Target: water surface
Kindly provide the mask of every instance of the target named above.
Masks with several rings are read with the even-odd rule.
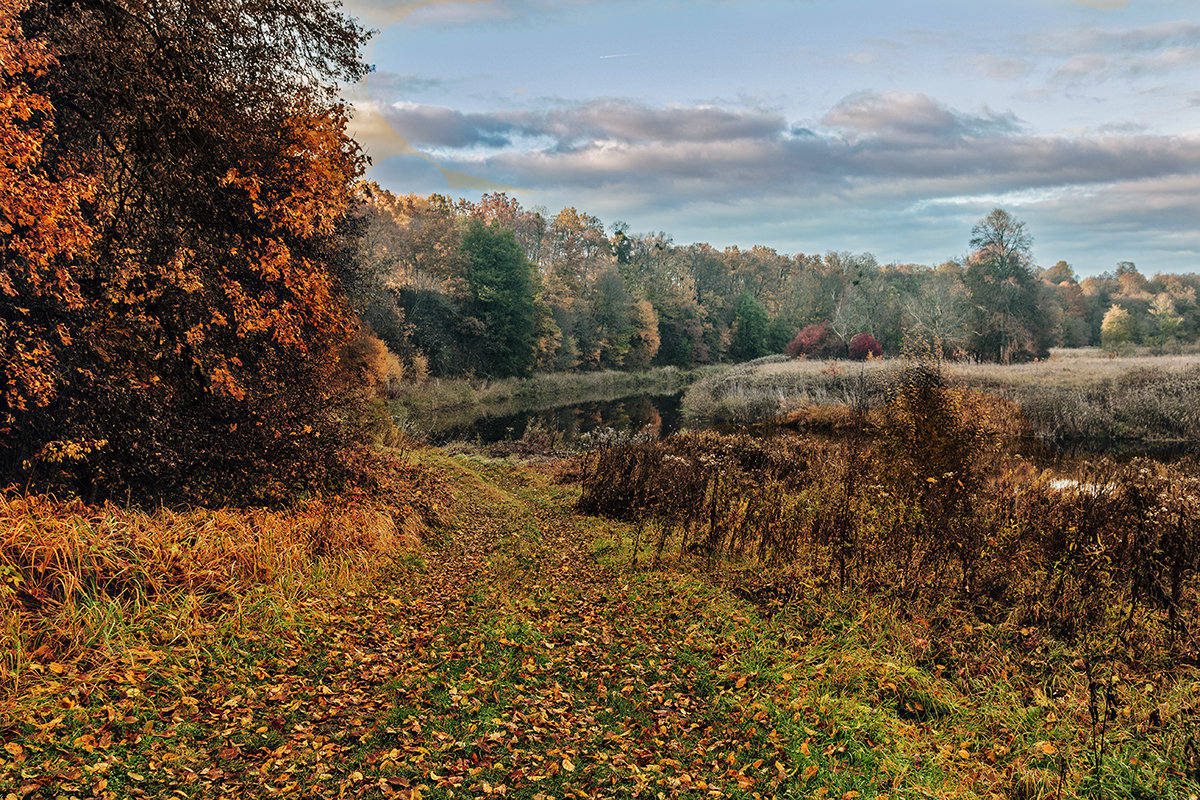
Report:
[[[438,445],[454,441],[470,441],[488,444],[523,438],[527,433],[547,433],[569,443],[586,433],[609,428],[625,433],[647,432],[655,438],[672,434],[680,429],[682,417],[681,408],[682,394],[666,395],[641,395],[614,400],[568,404],[548,409],[482,417],[470,423],[454,426],[430,433],[430,441]]]

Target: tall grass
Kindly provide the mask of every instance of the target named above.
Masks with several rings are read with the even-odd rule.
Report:
[[[1049,445],[1096,451],[1119,450],[1133,451],[1196,450],[1200,438],[1200,358],[1193,356],[1167,356],[1136,358],[1110,358],[1096,351],[1056,351],[1049,361],[1016,365],[957,363],[946,365],[947,378],[955,385],[1000,397],[1021,407],[1030,433]],[[779,415],[811,413],[814,408],[842,407],[857,411],[883,408],[903,362],[889,361],[850,362],[765,359],[707,376],[691,386],[683,397],[684,414],[695,423],[755,422]]]
[[[80,659],[101,665],[114,649],[144,637],[184,637],[198,620],[221,611],[242,610],[254,598],[277,609],[302,592],[340,592],[374,576],[418,530],[416,515],[397,519],[389,510],[351,498],[314,499],[288,510],[210,509],[139,511],[108,504],[97,506],[9,489],[0,494],[0,692],[17,690],[24,674],[39,664]]]

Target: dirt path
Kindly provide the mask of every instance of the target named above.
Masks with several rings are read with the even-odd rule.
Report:
[[[78,687],[73,698],[47,698],[44,712],[24,721],[30,733],[13,770],[0,772],[0,797],[419,797],[504,796],[536,798],[770,794],[801,771],[785,748],[805,739],[804,726],[822,724],[816,711],[798,704],[782,712],[762,700],[754,673],[739,668],[742,622],[702,591],[680,591],[670,583],[601,566],[590,550],[603,524],[572,515],[570,494],[535,473],[463,461],[453,524],[372,593],[303,601],[304,614],[274,630],[205,643],[194,657],[174,659],[158,649],[132,652],[124,675],[100,685]],[[787,702],[791,691],[775,686],[774,702]]]

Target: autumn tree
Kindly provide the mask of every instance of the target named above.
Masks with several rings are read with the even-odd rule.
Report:
[[[802,329],[787,346],[786,353],[794,358],[806,357],[817,358],[840,358],[846,354],[846,344],[832,329],[829,323],[825,322],[811,324]]]
[[[1111,352],[1117,351],[1130,342],[1134,333],[1134,321],[1129,312],[1117,304],[1113,304],[1103,318],[1101,329],[1102,344],[1105,349]]]
[[[742,361],[752,360],[769,354],[769,345],[768,338],[770,321],[766,310],[748,291],[741,294],[736,308],[732,330],[732,341],[730,352],[732,358]]]
[[[1049,329],[1038,305],[1042,296],[1032,266],[1032,238],[1024,223],[997,207],[972,228],[970,243],[972,250],[964,275],[964,282],[969,294],[973,330],[969,345],[970,352],[977,359],[1007,363],[1047,355],[1049,345]]]
[[[14,0],[0,0],[0,153],[0,359],[4,366],[0,416],[0,457],[17,458],[39,445],[35,430],[45,424],[45,411],[65,385],[63,349],[71,346],[70,318],[86,307],[75,266],[90,246],[91,231],[81,213],[80,203],[89,200],[92,187],[79,175],[56,176],[43,154],[54,146],[54,109],[48,98],[30,85],[58,63],[44,43],[25,38],[19,15],[25,5]]]
[[[318,0],[127,0],[35,0],[21,16],[22,35],[57,54],[58,64],[47,63],[23,84],[53,109],[53,137],[45,133],[41,172],[53,183],[91,186],[78,194],[79,214],[90,235],[87,250],[57,264],[59,279],[80,287],[52,333],[26,324],[20,333],[53,363],[57,389],[40,417],[19,413],[2,441],[4,469],[29,465],[25,477],[43,481],[56,475],[85,493],[181,498],[278,499],[322,481],[341,480],[358,431],[358,379],[342,358],[358,327],[336,276],[346,210],[363,164],[359,151],[345,133],[346,112],[336,99],[339,84],[359,79],[365,68],[357,55],[364,33],[347,18]],[[5,301],[8,320],[35,298],[32,285],[16,285]],[[71,465],[57,454],[91,444],[95,451]]]

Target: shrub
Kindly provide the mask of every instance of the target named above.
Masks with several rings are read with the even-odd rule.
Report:
[[[833,332],[829,322],[812,323],[802,329],[788,345],[786,351],[793,358],[805,357],[818,358],[837,358],[845,355],[846,351],[845,343]]]
[[[863,360],[869,357],[881,357],[883,349],[882,346],[870,333],[860,333],[851,338],[848,348],[848,354],[851,359],[858,360]]]
[[[762,438],[701,433],[594,453],[583,472],[579,510],[636,522],[633,561],[648,549],[656,562],[668,551],[726,559],[817,591],[826,586],[878,593],[932,605],[947,601],[985,620],[1034,626],[1066,639],[1122,643],[1134,659],[1147,652],[1194,659],[1200,632],[1200,480],[1180,469],[1142,460],[1123,467],[1102,464],[1079,482],[1055,481],[1023,461],[996,457],[997,431],[1013,407],[940,383],[937,373],[911,369],[902,388],[881,417],[877,447],[866,440],[836,443],[784,433]],[[979,408],[988,412],[979,423],[973,415]]]

